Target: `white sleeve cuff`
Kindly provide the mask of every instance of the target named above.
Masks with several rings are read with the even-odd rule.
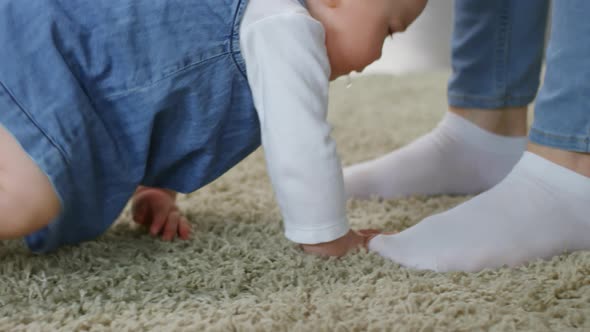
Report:
[[[300,228],[289,226],[290,223],[285,222],[285,236],[292,241],[299,244],[316,244],[330,242],[340,238],[347,234],[349,232],[350,228],[347,220],[346,219],[341,222],[322,228]]]

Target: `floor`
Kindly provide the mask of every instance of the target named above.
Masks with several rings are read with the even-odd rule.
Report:
[[[130,224],[128,212],[124,213],[118,224],[100,239],[44,256],[31,255],[18,241],[0,243],[0,331],[51,331],[55,330],[128,331],[152,330],[157,331],[378,331],[382,330],[405,331],[590,331],[590,252],[573,253],[519,268],[469,273],[444,274],[406,270],[373,254],[362,252],[339,259],[324,259],[306,255],[283,237],[280,216],[266,175],[262,151],[258,151],[209,187],[181,199],[181,205],[197,231],[190,241],[166,243],[151,238],[142,230]],[[344,82],[335,82],[332,88],[330,117],[343,162],[347,164],[373,157],[401,146],[432,128],[442,116],[445,108],[445,83],[448,72],[395,76],[388,75],[356,77],[348,90]],[[443,211],[464,201],[466,197],[415,197],[389,201],[351,201],[348,206],[350,221],[354,227],[377,227],[389,230],[403,229],[434,213]]]

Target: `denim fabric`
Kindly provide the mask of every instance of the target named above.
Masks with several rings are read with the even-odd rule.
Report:
[[[456,107],[488,109],[524,106],[533,101],[538,90],[543,53],[549,0],[496,0],[492,1],[470,0],[455,0],[454,27],[452,41],[452,64],[453,74],[449,82],[448,91],[449,104]]]
[[[248,0],[181,0],[159,1],[108,0],[85,1],[57,0],[33,1],[7,0],[0,3],[0,123],[10,131],[53,183],[62,203],[61,215],[46,228],[25,238],[29,248],[36,252],[48,252],[62,246],[96,238],[110,226],[122,210],[138,185],[156,186],[183,192],[191,192],[205,185],[221,175],[258,147],[260,143],[259,125],[245,73],[244,62],[239,51],[239,25]]]
[[[456,0],[454,30],[452,44],[452,56],[453,74],[449,82],[448,93],[449,104],[456,107],[488,109],[525,106],[534,100],[539,84],[548,9],[548,0],[502,0],[496,1]],[[590,22],[586,17],[590,12],[590,2],[583,0],[553,1],[551,37],[546,56],[547,69],[543,85],[536,101],[535,118],[530,135],[531,141],[538,144],[571,151],[590,152],[590,67],[587,62],[590,57]]]
[[[566,150],[590,153],[590,21],[588,17],[590,13],[590,1],[586,0],[553,1],[552,22],[552,30],[547,51],[545,79],[536,102],[534,123],[530,133],[531,141],[538,144]]]

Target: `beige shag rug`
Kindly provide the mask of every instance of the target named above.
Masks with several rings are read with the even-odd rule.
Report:
[[[209,331],[382,331],[551,331],[590,330],[590,253],[583,252],[557,257],[547,262],[536,262],[522,268],[485,271],[476,274],[419,272],[404,269],[373,254],[359,253],[340,259],[323,259],[305,255],[283,237],[279,214],[266,176],[262,151],[258,152],[207,188],[180,199],[196,231],[191,241],[166,243],[151,238],[129,223],[129,214],[125,212],[118,225],[98,240],[46,256],[33,256],[17,241],[0,243],[0,331],[102,330]],[[351,88],[345,89],[346,82],[336,82],[332,89],[331,117],[343,162],[347,164],[377,156],[405,144],[435,126],[445,110],[445,72],[400,77],[382,76],[358,77]],[[354,201],[349,204],[350,221],[356,227],[376,227],[394,230],[406,228],[431,214],[445,210],[463,201],[465,197],[416,198],[391,201]]]

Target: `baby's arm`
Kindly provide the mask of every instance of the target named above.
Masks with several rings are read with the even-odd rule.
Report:
[[[302,246],[306,252],[332,256],[342,256],[347,252],[365,244],[366,236],[350,230],[345,209],[345,196],[341,165],[334,142],[330,136],[331,128],[326,119],[327,114],[330,68],[325,47],[323,28],[319,23],[303,13],[288,13],[261,20],[245,28],[242,40],[242,49],[247,65],[248,76],[261,126],[262,144],[265,151],[268,171],[283,215],[286,237]]]
[[[191,230],[189,222],[180,212],[176,204],[176,192],[167,189],[139,186],[133,196],[132,209],[132,213],[134,221],[145,226],[149,227],[149,231],[152,236],[156,236],[160,235],[163,240],[167,241],[171,241],[177,236],[181,239],[185,240],[189,238]]]

